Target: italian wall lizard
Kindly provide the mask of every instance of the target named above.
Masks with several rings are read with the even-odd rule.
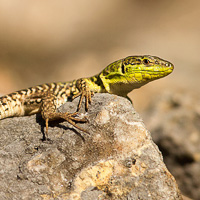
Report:
[[[169,62],[154,56],[130,56],[114,62],[107,66],[103,71],[96,75],[88,78],[82,78],[67,82],[61,82],[44,84],[17,91],[7,95],[0,97],[0,119],[9,117],[31,115],[40,112],[46,124],[46,135],[48,132],[48,123],[50,120],[54,120],[62,118],[80,130],[87,132],[76,124],[76,122],[86,122],[86,118],[77,118],[77,113],[81,107],[82,101],[85,97],[85,109],[88,110],[88,106],[91,102],[91,98],[94,93],[108,93],[115,94],[120,96],[127,97],[127,94],[134,89],[138,88],[152,81],[166,76],[172,72],[174,68],[173,64]],[[77,108],[77,112],[73,113],[65,113],[57,112],[57,108],[66,102],[72,100],[80,95],[80,100]]]

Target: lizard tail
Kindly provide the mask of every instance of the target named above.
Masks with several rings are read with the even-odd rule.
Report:
[[[3,119],[9,117],[15,116],[19,116],[23,115],[24,111],[23,110],[22,105],[18,98],[14,99],[12,98],[8,95],[0,97],[0,119]]]

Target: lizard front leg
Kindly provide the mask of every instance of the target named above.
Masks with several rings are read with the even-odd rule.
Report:
[[[79,92],[72,97],[72,100],[80,96],[80,98],[79,103],[77,108],[77,112],[79,111],[84,97],[85,97],[85,109],[87,112],[89,104],[91,104],[91,98],[94,94],[95,93],[91,91],[87,83],[84,79],[80,78],[82,79],[78,79],[76,82],[76,87],[78,88]]]
[[[51,121],[59,119],[63,119],[67,121],[67,122],[71,124],[78,129],[82,131],[87,133],[88,132],[84,129],[78,126],[75,122],[86,122],[88,121],[84,118],[82,119],[76,118],[78,112],[72,113],[64,112],[66,113],[57,112],[56,99],[55,95],[52,94],[54,93],[49,93],[42,98],[41,110],[41,114],[44,120],[45,120],[46,126],[46,135],[48,135],[48,122]]]

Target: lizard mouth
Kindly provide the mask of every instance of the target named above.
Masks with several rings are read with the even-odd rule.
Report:
[[[141,73],[145,73],[144,72],[151,74],[160,74],[158,73],[170,74],[174,69],[174,65],[170,63],[166,63],[166,64],[161,67],[162,66],[152,66],[154,65],[146,67],[145,69],[141,70]]]
[[[128,83],[133,83],[134,81],[139,84],[144,84],[151,81],[158,79],[159,79],[168,75],[173,72],[174,66],[172,65],[168,67],[164,66],[163,67],[159,66],[158,67],[152,66],[146,67],[145,69],[141,69],[135,72],[133,75],[132,79],[129,79],[127,76],[126,79]]]

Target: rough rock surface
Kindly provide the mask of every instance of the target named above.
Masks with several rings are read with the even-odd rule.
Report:
[[[66,122],[62,122],[58,123],[52,122],[49,131],[49,140],[42,141],[42,133],[44,126],[40,115],[35,115],[28,117],[19,117],[1,120],[0,127],[0,199],[32,199],[36,200],[67,199],[71,200],[78,199],[86,200],[105,199],[151,200],[155,199],[164,200],[182,199],[174,178],[167,169],[163,162],[161,154],[157,147],[152,141],[150,134],[137,114],[131,104],[127,99],[113,95],[105,94],[97,94],[92,99],[92,104],[86,114],[89,123],[80,124],[81,127],[89,130],[90,134],[87,134],[74,129]],[[60,108],[61,111],[65,111],[74,112],[78,99],[71,102],[67,103]],[[81,112],[85,112],[83,108]]]
[[[200,200],[200,102],[200,94],[195,93],[195,94],[187,90],[174,93],[167,91],[161,94],[156,98],[154,100],[146,111],[143,116],[147,127],[151,131],[153,139],[159,147],[163,154],[164,161],[172,174],[174,175],[180,188],[182,193],[196,200]]]

